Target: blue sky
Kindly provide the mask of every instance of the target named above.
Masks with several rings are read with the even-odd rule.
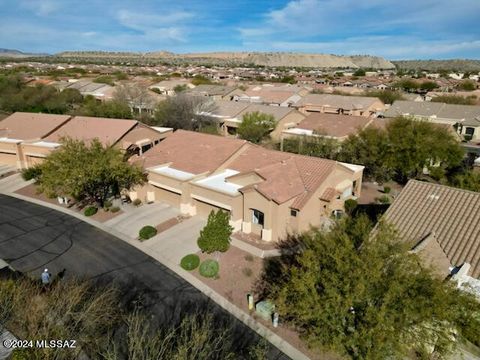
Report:
[[[238,51],[283,51],[342,54],[367,54],[383,56],[390,59],[405,59],[480,58],[480,0],[276,0],[272,1],[252,0],[103,0],[0,0],[0,47],[28,51],[53,53],[66,50],[153,51],[166,50],[176,52]]]

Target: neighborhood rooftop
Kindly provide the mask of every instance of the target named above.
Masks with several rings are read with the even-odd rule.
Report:
[[[48,135],[67,122],[72,117],[68,115],[59,115],[43,114],[33,113],[17,112],[0,121],[0,137],[23,140],[31,140],[43,138]]]
[[[387,222],[392,224],[397,228],[407,241],[411,241],[415,244],[433,235],[453,266],[462,266],[465,262],[471,264],[471,276],[476,278],[480,277],[480,193],[429,183],[414,180],[410,180],[399,196],[386,212],[384,216]]]
[[[455,119],[459,121],[467,120],[471,121],[480,117],[480,106],[449,104],[436,102],[402,101],[395,101],[389,109],[385,113],[385,117],[408,116],[434,117],[438,119]]]

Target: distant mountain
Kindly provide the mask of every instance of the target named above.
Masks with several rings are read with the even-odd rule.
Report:
[[[36,56],[34,57],[41,56],[49,56],[49,54],[41,53],[25,53],[21,51],[13,49],[8,49],[0,48],[0,57],[19,58],[31,57]]]
[[[444,70],[466,72],[464,71],[473,72],[480,72],[480,60],[458,59],[452,59],[448,60],[414,60],[392,61],[398,68],[408,70],[414,70],[437,71]]]
[[[324,54],[289,53],[283,52],[223,52],[201,53],[175,54],[170,52],[164,51],[144,53],[120,52],[88,51],[69,51],[56,54],[57,57],[73,59],[81,59],[128,60],[161,60],[174,63],[179,62],[193,62],[201,64],[251,64],[260,66],[281,67],[337,68],[352,68],[392,69],[396,66],[384,58],[373,56],[343,56]]]

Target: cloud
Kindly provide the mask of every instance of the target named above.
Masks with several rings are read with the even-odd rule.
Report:
[[[32,12],[38,16],[47,16],[57,11],[61,8],[60,4],[56,1],[52,0],[24,0],[20,3],[22,7]]]
[[[460,52],[480,54],[477,40],[480,36],[480,30],[477,17],[480,12],[480,0],[456,0],[453,7],[450,0],[424,0],[420,1],[406,0],[401,2],[390,0],[291,0],[283,7],[265,12],[259,22],[238,28],[238,33],[243,42],[244,47],[259,49],[264,49],[266,45],[273,50],[323,52],[346,54],[363,54],[367,53],[391,57],[448,55]]]
[[[196,16],[193,13],[184,11],[175,11],[160,15],[145,13],[133,12],[126,10],[119,10],[117,16],[117,18],[120,24],[132,30],[138,31],[140,33],[149,38],[168,39],[178,41],[185,42],[188,34],[188,21]]]

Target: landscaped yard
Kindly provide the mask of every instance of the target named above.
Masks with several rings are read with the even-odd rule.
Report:
[[[324,353],[312,352],[300,338],[298,334],[293,329],[283,326],[274,328],[270,322],[263,319],[255,314],[255,311],[248,311],[247,294],[254,294],[254,301],[256,302],[264,299],[259,299],[255,294],[255,285],[262,272],[264,260],[240,249],[234,246],[230,246],[229,250],[224,253],[219,253],[218,260],[220,268],[218,278],[207,278],[200,275],[198,267],[191,272],[193,275],[229,301],[261,323],[294,346],[306,354],[312,359],[333,359],[340,359],[333,355]],[[216,259],[216,254],[197,253],[201,262],[208,259]]]
[[[72,201],[69,205],[64,204],[60,204],[56,198],[50,198],[42,193],[38,193],[36,184],[30,184],[14,192],[15,193],[45,202],[67,208],[83,214],[85,208],[81,208],[75,205]],[[104,211],[103,209],[99,209],[95,214],[89,217],[90,218],[99,222],[105,222],[123,213],[122,209],[116,212],[108,211]]]

